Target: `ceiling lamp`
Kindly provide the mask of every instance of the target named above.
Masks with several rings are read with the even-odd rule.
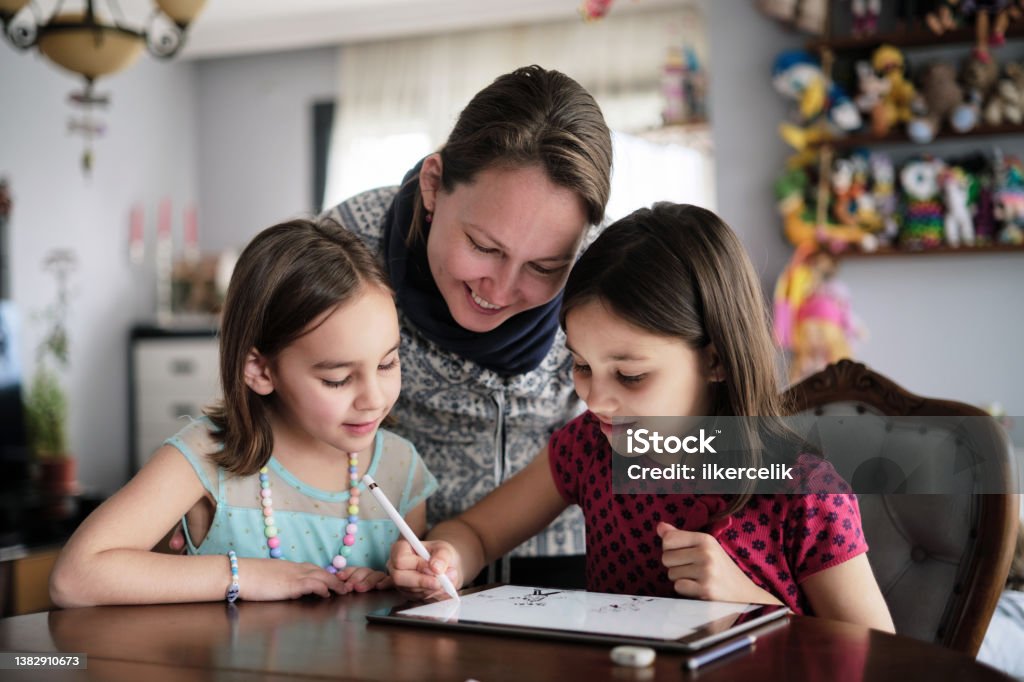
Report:
[[[0,0],[0,27],[8,41],[22,51],[36,46],[42,54],[61,67],[85,78],[83,91],[71,93],[70,98],[73,103],[84,108],[84,117],[68,123],[71,130],[85,136],[87,143],[82,162],[85,171],[91,168],[91,139],[103,132],[104,126],[90,116],[92,107],[108,105],[109,97],[94,92],[94,82],[97,78],[118,72],[132,64],[145,47],[152,54],[160,58],[172,58],[183,45],[187,27],[203,7],[205,0],[145,0],[148,16],[135,21],[125,16],[116,0],[81,0],[75,9],[65,9],[65,0],[57,0],[49,11],[43,11],[38,6],[44,3],[27,0]]]

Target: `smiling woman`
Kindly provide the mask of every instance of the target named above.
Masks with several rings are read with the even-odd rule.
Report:
[[[594,98],[565,74],[532,65],[501,76],[469,101],[440,151],[426,157],[407,174],[401,186],[362,193],[334,208],[329,215],[363,239],[383,259],[396,292],[402,340],[403,388],[395,407],[396,431],[417,445],[429,467],[438,473],[440,488],[427,510],[432,524],[447,519],[479,499],[530,461],[558,425],[579,411],[569,372],[571,361],[558,328],[557,310],[569,268],[589,234],[587,227],[600,224],[610,192],[611,136]],[[576,513],[558,519],[549,530],[519,548],[516,555],[528,557],[579,556],[584,552],[581,518]],[[577,584],[579,570],[565,570],[573,579],[561,582],[549,562],[538,575],[514,568],[516,580],[538,584]]]

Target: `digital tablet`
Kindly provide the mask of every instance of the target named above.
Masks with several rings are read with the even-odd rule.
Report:
[[[783,617],[790,611],[784,606],[706,601],[677,598],[635,596],[513,585],[503,585],[468,589],[461,592],[461,602],[450,599],[428,603],[415,602],[373,612],[367,616],[370,622],[409,625],[609,644],[634,644],[666,650],[694,651],[744,631]]]

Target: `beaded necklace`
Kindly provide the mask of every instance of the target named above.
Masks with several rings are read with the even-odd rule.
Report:
[[[359,523],[358,453],[354,452],[349,454],[349,500],[347,510],[348,514],[344,537],[336,555],[325,567],[328,572],[335,573],[346,567],[355,541]],[[264,519],[264,532],[269,550],[269,557],[277,559],[285,559],[280,544],[280,538],[273,514],[272,494],[268,467],[264,466],[259,470],[260,496]]]

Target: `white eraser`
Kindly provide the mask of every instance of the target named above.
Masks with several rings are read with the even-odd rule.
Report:
[[[656,655],[655,650],[649,647],[631,646],[619,646],[612,649],[611,654],[611,659],[615,664],[625,666],[639,668],[648,667],[654,662]]]

